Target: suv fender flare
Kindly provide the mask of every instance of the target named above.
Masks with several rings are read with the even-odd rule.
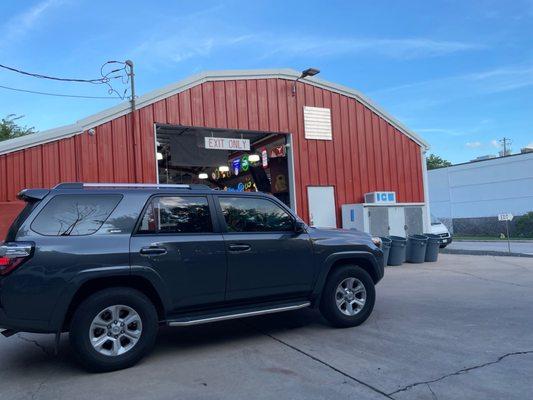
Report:
[[[336,262],[344,260],[363,259],[367,260],[371,265],[376,275],[380,280],[383,275],[383,273],[379,266],[378,260],[376,258],[372,253],[364,251],[348,251],[346,252],[341,252],[330,254],[323,263],[323,267],[319,273],[313,292],[313,298],[319,299],[328,276],[331,269]]]
[[[115,278],[122,277],[127,278],[132,276],[136,276],[147,280],[153,285],[159,296],[165,310],[171,310],[170,297],[161,277],[156,271],[148,267],[142,267],[136,266],[132,267],[128,266],[116,266],[101,268],[94,268],[81,271],[70,280],[58,298],[49,321],[49,327],[51,332],[56,332],[62,329],[64,321],[71,303],[75,295],[82,285],[92,280],[106,278]]]

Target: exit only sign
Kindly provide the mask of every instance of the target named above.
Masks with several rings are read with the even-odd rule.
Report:
[[[225,150],[250,151],[250,143],[249,139],[231,138],[205,137],[205,149]]]

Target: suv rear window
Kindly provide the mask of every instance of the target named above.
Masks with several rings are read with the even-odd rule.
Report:
[[[122,195],[58,195],[51,199],[40,212],[31,224],[31,229],[40,234],[48,236],[76,236],[89,235],[95,233],[99,229],[122,199]]]
[[[206,197],[181,196],[169,196],[167,197],[156,197],[151,200],[148,205],[142,219],[137,233],[142,234],[154,234],[165,233],[176,234],[199,233],[209,233],[213,231],[209,209],[208,201]]]

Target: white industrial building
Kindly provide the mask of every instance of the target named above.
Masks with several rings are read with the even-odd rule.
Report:
[[[429,195],[431,213],[442,220],[457,233],[488,233],[500,213],[511,213],[516,216],[521,215],[533,210],[533,152],[465,163],[428,171]],[[457,232],[458,228],[464,232]]]

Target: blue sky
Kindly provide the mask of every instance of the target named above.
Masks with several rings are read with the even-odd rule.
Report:
[[[456,163],[498,151],[497,140],[503,136],[511,137],[515,151],[533,142],[533,0],[497,1],[305,1],[155,1],[42,0],[26,1],[2,0],[0,7],[0,63],[43,74],[85,78],[98,78],[103,61],[133,59],[136,65],[138,95],[204,70],[290,67],[300,70],[310,66],[321,68],[321,78],[360,90],[431,143],[432,151]],[[69,99],[18,93],[0,89],[0,116],[11,113],[26,115],[23,122],[42,130],[70,123],[118,103],[115,99]],[[107,96],[106,88],[96,85],[45,81],[0,70],[0,85],[32,90],[94,96]]]

